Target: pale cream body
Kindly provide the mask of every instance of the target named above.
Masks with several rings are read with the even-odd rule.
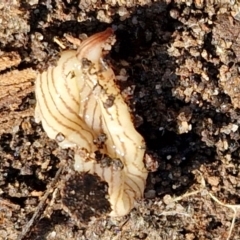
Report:
[[[108,29],[103,32],[95,34],[82,42],[77,52],[75,51],[64,51],[61,55],[56,67],[51,67],[45,72],[39,75],[36,81],[36,94],[37,104],[35,112],[36,114],[36,121],[41,121],[44,129],[50,138],[54,139],[58,139],[59,133],[62,137],[62,141],[58,142],[61,147],[74,147],[75,151],[75,170],[84,172],[95,173],[108,183],[109,200],[112,208],[111,216],[122,216],[127,214],[132,209],[135,200],[142,197],[145,185],[147,174],[143,161],[145,145],[143,138],[135,129],[127,105],[122,97],[118,88],[115,83],[115,75],[111,68],[106,65],[102,59],[103,49],[109,46],[112,42],[112,30]],[[120,159],[124,167],[121,169],[116,170],[113,165],[102,167],[100,163],[96,161],[94,152],[98,150],[114,159]],[[108,137],[100,150],[94,142],[98,136],[103,133]],[[114,98],[111,104],[106,104],[110,96]]]

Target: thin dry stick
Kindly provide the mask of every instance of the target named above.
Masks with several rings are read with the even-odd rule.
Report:
[[[54,178],[50,184],[49,184],[48,188],[38,205],[35,212],[32,217],[24,227],[21,233],[18,237],[17,240],[22,240],[30,230],[31,228],[38,218],[43,210],[46,203],[46,201],[49,195],[54,187],[54,186],[57,182],[63,169],[63,165],[62,167],[61,165],[57,172]]]
[[[191,197],[189,196],[195,195],[201,192],[203,190],[201,189],[199,190],[198,190],[188,193],[185,194],[180,196],[173,199],[174,202],[182,200],[184,198]]]
[[[184,198],[195,195],[205,190],[208,195],[217,203],[222,206],[229,208],[234,212],[231,224],[229,231],[228,236],[226,240],[230,240],[231,236],[235,223],[235,222],[237,215],[239,209],[240,211],[240,205],[238,205],[226,204],[222,202],[216,197],[206,189],[206,185],[205,180],[201,172],[197,171],[200,174],[201,178],[201,189],[188,193],[187,193],[183,195],[173,199],[173,201],[179,201],[183,199]]]
[[[234,213],[230,228],[227,240],[229,240],[231,236],[234,226],[237,214],[237,210],[239,210],[240,209],[240,205],[236,205],[226,204],[223,203],[213,195],[209,192],[208,191],[209,196],[216,202],[220,205],[224,206],[233,210]]]

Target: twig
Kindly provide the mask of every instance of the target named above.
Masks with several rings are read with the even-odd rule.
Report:
[[[223,203],[213,195],[209,192],[208,191],[209,196],[216,202],[220,205],[223,206],[224,206],[233,210],[234,213],[230,228],[227,240],[229,240],[231,236],[233,228],[234,228],[236,217],[238,208],[239,209],[240,209],[240,205],[225,204]]]
[[[226,204],[222,202],[216,197],[206,189],[206,185],[205,180],[201,172],[200,171],[196,171],[200,174],[201,178],[201,189],[188,193],[187,193],[183,195],[173,199],[174,202],[182,200],[182,199],[190,196],[195,195],[205,190],[206,192],[210,197],[212,199],[218,204],[225,207],[229,208],[234,211],[233,217],[231,223],[230,230],[229,228],[228,236],[226,240],[230,240],[235,223],[235,222],[237,215],[239,209],[240,211],[240,205],[238,205]]]
[[[18,237],[17,240],[22,240],[30,230],[31,228],[38,218],[43,210],[44,207],[46,203],[46,201],[50,193],[51,193],[54,186],[58,180],[61,173],[63,169],[63,165],[62,167],[61,165],[57,172],[54,178],[48,187],[48,188],[38,205],[35,212],[32,217],[28,222],[23,228],[22,232],[21,233]]]

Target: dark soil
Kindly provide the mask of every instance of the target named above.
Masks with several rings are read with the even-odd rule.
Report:
[[[139,1],[126,1],[33,0],[29,1],[11,0],[1,0],[0,5],[0,124],[0,239],[64,239],[101,240],[144,239],[175,239],[179,240],[216,239],[240,239],[239,215],[240,201],[240,132],[238,124],[240,123],[240,77],[239,72],[240,46],[240,4],[236,1],[171,0],[152,2],[147,0]],[[145,139],[149,156],[158,163],[157,171],[149,173],[144,199],[136,203],[135,207],[128,216],[112,219],[106,216],[110,206],[105,196],[107,186],[96,177],[88,174],[74,174],[72,170],[72,151],[60,149],[55,141],[50,140],[34,119],[35,98],[34,93],[34,81],[38,72],[42,72],[49,66],[55,64],[63,45],[67,48],[74,48],[65,38],[65,34],[78,38],[85,34],[90,35],[111,26],[115,31],[117,40],[108,57],[117,76],[124,70],[129,76],[127,81],[117,81],[123,94],[129,97],[129,106],[132,110],[137,129]],[[84,200],[94,192],[96,199]],[[71,191],[76,191],[74,198],[68,196]]]

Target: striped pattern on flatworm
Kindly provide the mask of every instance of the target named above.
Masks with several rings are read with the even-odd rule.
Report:
[[[132,209],[135,200],[141,198],[144,190],[147,173],[143,161],[145,144],[143,138],[135,129],[128,108],[121,95],[119,89],[115,83],[115,76],[113,71],[103,59],[103,52],[110,49],[115,40],[112,29],[108,28],[103,32],[98,33],[88,38],[82,42],[77,51],[63,51],[56,67],[51,67],[37,77],[36,84],[36,96],[37,102],[35,112],[36,121],[41,122],[44,129],[49,137],[57,141],[62,148],[71,147],[75,149],[75,170],[97,174],[100,178],[108,183],[109,200],[112,208],[111,216],[122,216],[128,213]],[[100,135],[107,138],[100,144],[97,143]]]

